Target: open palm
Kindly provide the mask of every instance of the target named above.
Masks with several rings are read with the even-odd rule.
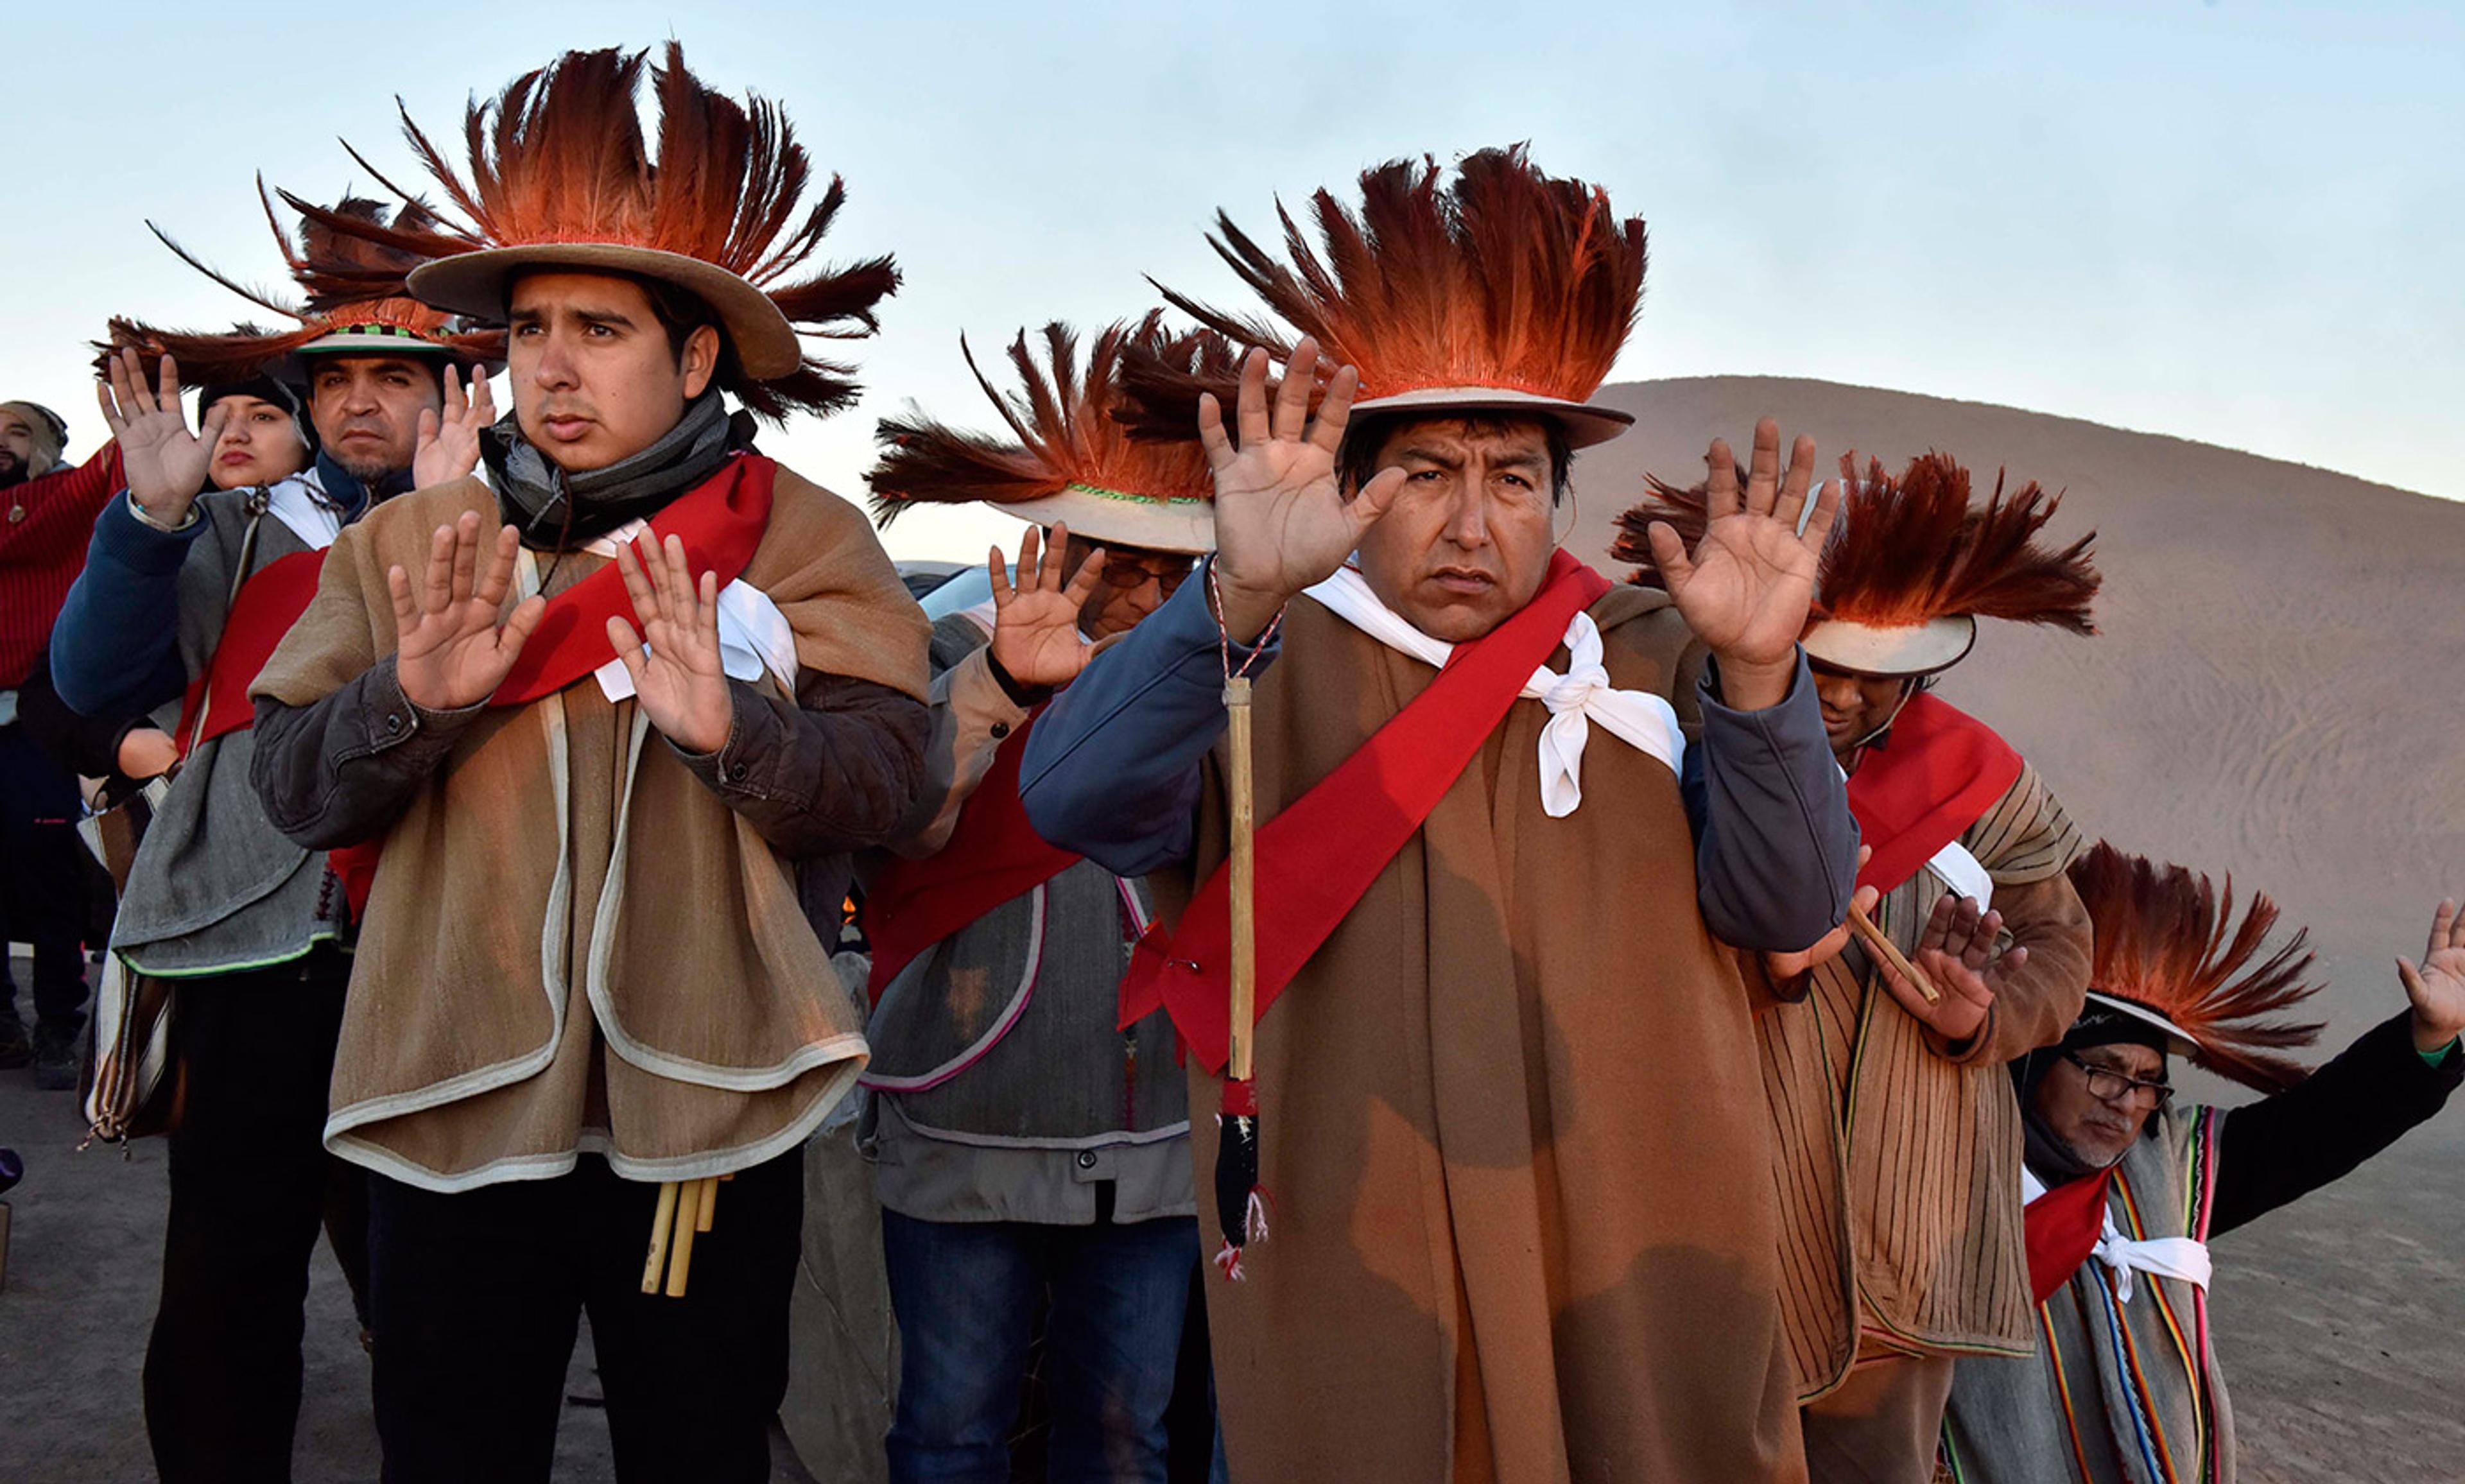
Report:
[[[481,518],[475,512],[466,512],[455,525],[436,528],[424,578],[416,593],[403,565],[389,567],[388,579],[397,628],[396,671],[402,692],[414,704],[431,711],[457,710],[486,700],[502,681],[544,610],[544,601],[533,595],[500,622],[500,609],[510,587],[517,548],[517,532],[510,524],[501,527],[484,572],[479,562]]]
[[[1048,549],[1040,550],[1040,533],[1031,526],[1021,541],[1014,589],[1000,547],[989,549],[988,568],[997,615],[991,644],[992,659],[1015,681],[1026,687],[1059,687],[1076,678],[1086,663],[1090,649],[1079,629],[1080,615],[1095,587],[1105,556],[1101,548],[1095,549],[1065,585],[1062,580],[1069,536],[1066,524],[1055,523]]]
[[[480,460],[480,435],[497,420],[488,380],[483,372],[474,371],[466,397],[457,369],[449,365],[443,374],[443,413],[424,410],[419,416],[412,471],[414,487],[423,489],[457,480],[471,474]]]
[[[2454,900],[2443,900],[2436,909],[2425,954],[2418,966],[2402,958],[2397,961],[2401,980],[2413,1008],[2416,1044],[2426,1051],[2435,1051],[2451,1043],[2465,1028],[2465,917]]]
[[[182,409],[176,362],[168,353],[160,358],[157,386],[149,387],[137,349],[123,348],[106,363],[106,377],[98,383],[98,399],[102,416],[119,445],[130,497],[147,515],[163,524],[180,524],[205,484],[212,449],[227,419],[228,408],[219,403],[208,410],[201,432],[190,432]]]
[[[1316,341],[1305,337],[1296,346],[1270,407],[1267,391],[1269,358],[1263,350],[1252,349],[1243,365],[1237,404],[1238,447],[1226,432],[1220,407],[1211,395],[1201,398],[1200,432],[1214,477],[1215,574],[1225,604],[1226,622],[1244,639],[1289,598],[1332,574],[1384,514],[1404,481],[1402,469],[1383,470],[1348,500],[1343,491],[1336,459],[1360,377],[1354,367],[1342,367],[1328,385],[1315,420],[1309,410],[1319,356]]]
[[[711,570],[694,578],[682,541],[672,533],[637,561],[634,543],[619,544],[616,559],[641,631],[615,615],[606,620],[609,636],[633,685],[640,707],[653,725],[683,750],[698,754],[715,753],[726,743],[733,722],[733,699],[724,671],[718,626],[718,576]]]
[[[1733,455],[1724,440],[1715,440],[1708,454],[1707,528],[1690,558],[1673,526],[1655,522],[1647,534],[1673,600],[1694,632],[1726,662],[1774,666],[1789,660],[1812,601],[1818,558],[1836,513],[1837,492],[1828,485],[1819,488],[1803,534],[1797,529],[1808,499],[1815,455],[1813,440],[1802,435],[1795,442],[1786,475],[1780,470],[1778,425],[1766,418],[1757,425],[1747,482],[1741,492]]]

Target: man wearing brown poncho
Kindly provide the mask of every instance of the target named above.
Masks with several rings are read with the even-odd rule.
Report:
[[[1804,1475],[1778,1302],[1777,1225],[1751,1016],[1735,952],[1803,950],[1846,912],[1855,837],[1795,643],[1831,507],[1821,501],[1799,538],[1813,451],[1800,438],[1784,480],[1776,429],[1759,427],[1748,486],[1715,490],[1716,521],[1669,597],[1616,590],[1554,546],[1572,448],[1615,435],[1629,418],[1588,403],[1632,323],[1643,271],[1642,223],[1617,221],[1597,190],[1541,175],[1516,151],[1485,151],[1442,188],[1436,169],[1398,163],[1365,174],[1366,225],[1321,192],[1317,214],[1341,275],[1306,261],[1299,277],[1225,224],[1225,257],[1299,332],[1271,415],[1260,350],[1240,382],[1237,451],[1211,395],[1196,417],[1215,473],[1217,559],[1053,703],[1029,742],[1021,795],[1040,833],[1122,873],[1152,873],[1186,903],[1124,988],[1124,1016],[1163,1002],[1188,1041],[1192,1097],[1257,1137],[1258,1221],[1204,1229],[1242,1281],[1210,1288],[1219,1406],[1236,1480],[1791,1480]],[[1260,1004],[1255,1082],[1226,1099],[1221,884],[1208,884],[1227,852],[1221,692],[1228,668],[1255,676]],[[1175,299],[1217,329],[1282,348],[1286,334]],[[1194,1119],[1201,1179],[1216,1159],[1214,1131]],[[1344,368],[1321,380],[1321,339]]]
[[[853,394],[839,368],[804,359],[794,325],[860,329],[896,278],[885,260],[783,283],[827,228],[838,192],[795,217],[806,160],[775,111],[704,90],[671,44],[657,77],[662,135],[654,167],[634,110],[643,56],[573,53],[474,113],[472,177],[444,185],[475,225],[386,238],[419,259],[407,290],[435,306],[509,323],[513,416],[484,434],[482,476],[401,496],[338,541],[314,601],[258,677],[255,781],[277,826],[310,847],[380,846],[336,1061],[327,1146],[370,1170],[376,1409],[389,1480],[546,1479],[578,1315],[588,1312],[619,1473],[631,1478],[767,1478],[766,1430],[786,1387],[788,1321],[803,1210],[801,1142],[854,1083],[866,1052],[854,1011],[799,904],[798,886],[834,908],[848,882],[848,852],[883,841],[922,790],[926,626],[856,509],[750,450],[751,418],[724,410],[722,390],[761,414],[831,410]],[[673,1264],[658,1293],[654,1224],[721,1189],[703,1237],[677,1219]],[[574,150],[634,167],[573,194]]]
[[[2031,1340],[2017,1193],[2021,1128],[2003,1063],[2057,1038],[2080,1004],[2088,977],[2089,921],[2063,871],[2081,847],[2077,830],[2038,772],[1989,728],[1932,694],[1937,679],[1970,652],[1981,616],[2093,633],[2091,535],[2057,549],[2036,540],[2060,502],[2032,482],[1975,501],[1967,470],[1939,452],[1913,460],[1898,477],[1844,458],[1840,521],[1819,563],[1816,608],[1801,642],[1866,851],[1856,904],[1937,994],[1932,1000],[1844,924],[1811,953],[1772,964],[1780,1005],[1759,1018],[1782,1190],[1785,1318],[1799,1379],[1810,1473],[1816,1484],[1924,1484],[1933,1477],[1936,1442],[1957,1356],[2026,1353]],[[1652,564],[1645,534],[1655,517],[1686,535],[1703,527],[1706,491],[1654,482],[1654,498],[1623,518],[1618,556]]]

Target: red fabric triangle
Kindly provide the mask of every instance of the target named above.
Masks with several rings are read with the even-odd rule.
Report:
[[[682,538],[691,572],[715,571],[722,589],[740,576],[762,541],[772,503],[777,465],[766,457],[741,454],[728,459],[710,478],[676,499],[650,521],[645,548],[661,544],[670,534]],[[620,616],[633,621],[633,609],[617,564],[612,561],[550,599],[539,625],[490,701],[491,705],[522,704],[563,689],[608,663],[616,653],[605,631],[608,618]]]
[[[2025,1244],[2034,1303],[2041,1305],[2066,1285],[2093,1251],[2101,1236],[2113,1169],[2109,1168],[2053,1188],[2027,1204],[2024,1209]]]
[[[1847,796],[1864,841],[1874,852],[1856,883],[1886,893],[1907,880],[1936,853],[1954,841],[2004,797],[2020,777],[2024,764],[2020,755],[1986,725],[1932,695],[1920,694],[1908,701],[1891,725],[1887,746],[1868,749],[1847,784]]]
[[[1261,1017],[1421,825],[1502,720],[1536,669],[1562,644],[1572,618],[1610,589],[1608,581],[1562,549],[1553,555],[1548,580],[1530,603],[1485,637],[1457,647],[1439,676],[1347,760],[1258,831],[1256,859],[1257,977],[1255,1007]],[[1124,1029],[1164,1005],[1192,1053],[1210,1071],[1220,1072],[1228,1056],[1230,988],[1229,862],[1202,885],[1175,930],[1157,925],[1141,941],[1121,989],[1120,1023]]]
[[[868,990],[876,1004],[899,972],[918,955],[998,907],[1053,878],[1083,857],[1046,843],[1032,828],[1019,796],[1021,760],[1033,717],[1002,742],[989,768],[963,807],[951,837],[936,854],[922,860],[898,860],[877,877],[866,893],[862,922],[874,953]]]

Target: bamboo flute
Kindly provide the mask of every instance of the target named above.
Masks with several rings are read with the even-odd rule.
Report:
[[[697,1180],[680,1183],[676,1211],[672,1252],[665,1288],[666,1296],[679,1298],[685,1296],[694,1239],[699,1221],[700,1198],[704,1182]]]
[[[666,1262],[678,1197],[678,1184],[665,1181],[659,1186],[641,1288],[643,1295],[655,1295],[658,1293]]]
[[[1915,986],[1928,1004],[1939,1003],[1942,994],[1928,977],[1904,956],[1854,900],[1850,909],[1850,925],[1870,948],[1885,960],[1891,968]]]

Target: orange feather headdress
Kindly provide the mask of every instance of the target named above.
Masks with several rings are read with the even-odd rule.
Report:
[[[1356,413],[1410,410],[1540,414],[1557,418],[1576,447],[1613,438],[1633,421],[1629,414],[1588,402],[1612,368],[1639,310],[1647,255],[1644,221],[1616,218],[1604,190],[1580,181],[1544,176],[1519,146],[1473,153],[1447,183],[1434,161],[1392,161],[1363,172],[1358,213],[1322,188],[1313,195],[1311,210],[1325,255],[1313,249],[1300,224],[1279,205],[1287,264],[1219,213],[1210,245],[1265,303],[1275,320],[1225,313],[1166,288],[1166,300],[1239,344],[1264,346],[1281,360],[1301,335],[1313,336],[1331,362],[1356,365],[1362,380]]]
[[[467,331],[450,315],[401,294],[378,291],[341,295],[324,291],[339,275],[361,275],[380,283],[389,271],[397,281],[411,264],[402,255],[328,224],[341,219],[391,230],[416,230],[432,219],[414,204],[391,214],[378,202],[353,197],[301,218],[295,237],[285,232],[259,180],[260,204],[291,277],[307,297],[300,306],[237,281],[201,260],[150,222],[149,229],[182,260],[246,299],[293,322],[293,328],[272,331],[243,324],[222,333],[169,330],[122,317],[109,321],[107,340],[97,347],[104,358],[122,348],[135,348],[150,363],[166,353],[175,356],[183,382],[191,387],[241,382],[277,369],[293,354],[427,354],[450,356],[470,367],[501,362],[504,343],[502,331]]]
[[[1802,642],[1810,657],[1842,669],[1877,676],[1916,676],[1939,671],[1961,659],[1973,644],[1978,617],[2056,626],[2076,633],[2094,634],[2091,605],[2101,580],[2091,560],[2094,531],[2056,551],[2035,540],[2059,508],[2060,498],[2032,482],[2007,493],[2002,474],[1983,506],[1973,504],[1969,473],[1947,454],[1931,453],[1914,459],[1896,480],[1874,459],[1860,480],[1854,454],[1842,458],[1844,496],[1836,527],[1819,562],[1816,600]],[[1645,532],[1654,521],[1671,524],[1691,551],[1708,524],[1706,485],[1684,489],[1647,476],[1647,499],[1619,516],[1615,558],[1639,564],[1632,580],[1650,586],[1660,581]]]
[[[2315,1042],[2323,1025],[2269,1019],[2307,999],[2321,986],[2302,981],[2314,959],[2299,929],[2263,959],[2260,952],[2279,915],[2266,895],[2254,896],[2238,927],[2231,927],[2233,904],[2231,877],[2221,891],[2204,875],[2133,856],[2102,842],[2070,865],[2069,875],[2092,919],[2096,945],[2089,1012],[2119,1011],[2165,1030],[2195,1065],[2266,1093],[2279,1092],[2303,1080],[2306,1070],[2280,1052]]]
[[[333,227],[409,255],[412,269],[382,280],[433,305],[500,322],[515,276],[552,269],[639,276],[682,288],[705,301],[727,332],[720,383],[761,416],[838,410],[855,396],[849,366],[807,355],[798,335],[857,339],[877,329],[874,309],[899,282],[890,256],[802,275],[846,198],[836,175],[810,210],[802,208],[813,168],[779,106],[755,95],[743,102],[709,88],[688,71],[675,40],[651,74],[659,107],[656,158],[646,142],[636,102],[648,53],[570,52],[509,83],[494,100],[471,103],[464,120],[467,177],[404,112],[407,140],[461,223],[433,218],[409,229],[383,230],[293,204]],[[338,296],[370,288],[369,278],[342,274],[324,286]],[[417,200],[378,173],[377,179],[408,203]]]
[[[881,459],[869,476],[875,510],[883,523],[917,503],[982,501],[1038,523],[1065,521],[1074,533],[1106,542],[1167,551],[1201,553],[1212,549],[1212,476],[1199,443],[1136,441],[1113,414],[1121,403],[1121,369],[1131,351],[1193,376],[1215,377],[1237,368],[1237,353],[1222,337],[1207,330],[1169,334],[1155,310],[1135,324],[1114,324],[1097,335],[1082,369],[1077,361],[1077,337],[1065,324],[1050,323],[1042,331],[1045,365],[1039,364],[1023,330],[1008,351],[1024,390],[1007,394],[996,389],[961,342],[969,368],[1011,432],[1011,441],[966,432],[921,416],[886,419],[878,427]]]

